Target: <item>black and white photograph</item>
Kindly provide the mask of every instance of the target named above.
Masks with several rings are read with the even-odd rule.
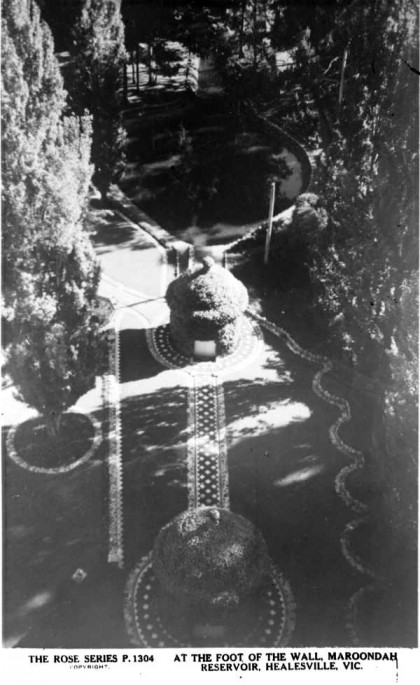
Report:
[[[395,659],[396,650],[418,648],[418,197],[419,5],[417,0],[2,0],[2,343],[3,649],[60,650],[65,663],[79,650],[94,650],[100,664],[120,650],[145,671],[168,649],[216,655],[195,666],[202,671],[259,671],[262,677],[280,678],[282,653],[317,670],[340,670],[342,661],[367,660]]]

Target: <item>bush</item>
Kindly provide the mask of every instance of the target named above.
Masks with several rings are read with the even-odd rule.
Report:
[[[395,544],[399,547],[403,542],[412,550],[416,550],[417,538],[417,503],[418,461],[418,281],[417,274],[412,274],[411,278],[404,281],[400,303],[401,323],[393,339],[391,347],[387,354],[390,367],[390,381],[386,389],[384,401],[380,408],[380,417],[375,432],[375,436],[381,455],[378,468],[381,477],[385,507]]]
[[[183,512],[162,528],[156,539],[153,551],[153,568],[164,590],[179,600],[209,606],[229,607],[237,605],[241,599],[253,594],[262,586],[268,575],[270,561],[266,545],[261,534],[252,523],[242,517],[227,510],[211,507],[202,507]]]
[[[329,241],[329,219],[322,198],[312,193],[304,193],[297,197],[294,208],[283,213],[278,221],[273,223],[273,229],[270,250],[270,262],[281,262],[282,268],[278,273],[283,280],[286,273],[296,271],[297,276],[305,278],[314,255],[322,251]],[[267,233],[268,223],[264,222],[230,246],[229,252],[246,254],[257,251],[259,260],[264,249]]]
[[[313,193],[304,193],[297,197],[295,203],[295,207],[293,215],[292,227],[305,239],[309,233],[309,236],[315,232],[323,231],[327,228],[328,222],[328,215],[321,198],[317,195]]]
[[[175,344],[180,351],[188,356],[192,355],[195,340],[215,340],[217,344],[217,352],[221,354],[232,351],[237,343],[238,322],[248,303],[248,297],[246,289],[243,284],[222,267],[216,266],[211,258],[207,258],[203,266],[197,269],[185,272],[169,285],[166,296],[171,313],[170,325],[171,329],[171,334]]]

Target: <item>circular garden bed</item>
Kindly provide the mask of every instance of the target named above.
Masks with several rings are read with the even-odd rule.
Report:
[[[43,473],[60,473],[69,471],[90,458],[98,445],[100,440],[100,428],[98,423],[89,416],[73,412],[63,414],[58,432],[56,436],[51,435],[47,428],[46,422],[44,417],[31,418],[15,427],[9,431],[7,442],[8,453],[11,459],[20,466],[28,470]]]

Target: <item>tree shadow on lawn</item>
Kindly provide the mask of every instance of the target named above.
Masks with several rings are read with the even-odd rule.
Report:
[[[347,475],[345,484],[352,497],[368,506],[369,516],[367,523],[357,528],[351,535],[351,546],[357,556],[369,564],[382,579],[377,590],[373,593],[374,601],[368,595],[363,600],[364,617],[360,619],[359,627],[362,643],[383,646],[412,646],[414,642],[416,615],[414,599],[417,586],[417,572],[411,547],[402,538],[401,533],[396,541],[391,519],[392,515],[386,495],[391,486],[386,480],[390,476],[378,461],[373,441],[374,417],[377,395],[370,385],[366,386],[356,369],[335,360],[332,370],[322,376],[322,385],[325,390],[348,401],[351,413],[351,420],[346,422],[340,427],[339,436],[348,445],[359,450],[364,459],[364,466]],[[350,458],[336,450],[337,466],[352,462]],[[417,495],[415,487],[404,491],[416,507]],[[279,347],[279,339],[267,332],[266,339]],[[294,367],[301,365],[300,358],[295,355]],[[337,408],[329,408],[337,413],[332,417],[334,422],[340,412]],[[288,357],[280,346],[283,362]],[[323,354],[326,346],[321,347],[318,353]],[[348,509],[348,517],[352,518],[352,511]],[[288,365],[294,362],[291,356]],[[293,477],[288,483],[293,486]],[[321,365],[312,365],[315,369]]]
[[[132,251],[139,251],[154,250],[155,256],[160,266],[166,262],[165,261],[162,255],[161,251],[157,252],[156,242],[155,244],[152,239],[145,235],[137,240],[132,242],[129,246]],[[155,258],[151,255],[148,257],[153,259]]]
[[[149,173],[144,168],[139,171],[141,177],[128,179],[124,183],[127,193],[136,193],[137,201],[141,200],[145,208],[160,224],[173,231],[185,230],[195,217],[199,226],[210,226],[216,223],[226,223],[238,225],[261,221],[267,209],[269,200],[269,188],[271,175],[280,173],[278,163],[274,164],[271,158],[271,149],[267,146],[260,146],[255,150],[240,143],[236,144],[225,133],[226,141],[210,142],[204,146],[198,140],[191,154],[180,153],[175,161],[173,149],[168,153],[166,163],[161,159],[159,167]]]
[[[132,241],[136,235],[137,232],[135,227],[130,225],[123,218],[118,220],[109,220],[109,222],[100,224],[97,228],[95,233],[92,237],[92,242],[97,250],[110,246],[117,245],[121,246]]]
[[[285,328],[303,348],[324,355],[329,353],[328,341],[330,337],[327,318],[321,316],[319,309],[314,308],[313,299],[313,286],[310,282],[307,269],[303,261],[303,255],[298,253],[291,255],[290,250],[281,257],[277,259],[271,256],[268,265],[264,264],[263,256],[264,250],[264,240],[248,260],[245,256],[230,267],[234,275],[244,283],[261,309],[261,314],[277,325]]]
[[[335,489],[335,479],[339,471],[353,461],[332,446],[327,429],[337,417],[337,411],[325,404],[329,418],[324,414],[322,401],[315,399],[316,407],[294,385],[243,381],[225,384],[225,404],[230,444],[228,449],[231,508],[251,520],[261,529],[274,559],[290,581],[298,606],[298,624],[293,638],[294,644],[325,646],[349,644],[349,636],[345,628],[345,614],[350,597],[369,580],[348,563],[340,550],[340,539],[347,524],[359,516],[341,500]],[[405,549],[394,555],[388,525],[385,520],[378,526],[378,515],[384,514],[383,489],[370,453],[364,450],[365,467],[348,476],[344,482],[351,496],[367,505],[369,514],[367,522],[357,528],[349,537],[351,554],[382,576],[385,570],[388,588],[379,583],[372,599],[364,598],[357,628],[368,644],[380,646],[412,646],[415,633],[415,567]],[[264,407],[270,407],[277,395],[277,412],[284,412],[286,420],[279,426],[264,426]],[[365,441],[358,422],[349,422],[344,438],[348,444],[360,447]],[[303,400],[313,410],[309,418],[287,410]],[[241,420],[248,416],[248,423]]]
[[[354,516],[335,493],[334,482],[336,474],[348,462],[330,443],[328,432],[331,416],[326,420],[322,408],[304,400],[301,389],[276,383],[253,383],[247,382],[225,383],[225,399],[229,446],[228,450],[231,508],[255,523],[261,530],[274,560],[291,583],[299,608],[299,625],[294,637],[294,644],[319,645],[347,644],[348,636],[345,632],[343,615],[348,599],[359,586],[353,570],[341,553],[340,538],[345,526]],[[264,425],[264,406],[277,406],[280,425]],[[366,526],[356,542],[356,553],[369,551],[371,531]],[[298,405],[312,408],[311,414],[289,411]],[[248,425],[240,419],[244,417],[249,417]],[[280,415],[283,410],[285,419],[283,423]]]
[[[102,224],[98,226],[96,232],[92,237],[93,244],[97,253],[101,255],[112,251],[114,245],[120,248],[129,247],[133,250],[143,250],[156,249],[156,245],[150,236],[139,230],[124,220],[118,220],[108,224]]]
[[[126,573],[109,564],[103,564],[91,568],[91,573],[80,583],[66,580],[57,587],[53,601],[31,622],[27,621],[27,632],[15,646],[25,648],[78,648],[82,649],[103,648],[124,648],[131,647],[124,620],[123,609],[123,598],[126,581]]]
[[[151,149],[149,138],[163,126],[172,128],[178,126],[180,122],[191,117],[196,118],[196,103],[193,98],[175,91],[169,91],[166,93],[160,92],[153,103],[146,104],[143,100],[140,106],[137,102],[132,103],[125,109],[123,114],[124,122],[130,141],[138,140],[138,150],[143,153],[142,159],[147,159]],[[127,151],[128,160],[132,159],[130,144]]]
[[[50,617],[56,615],[58,621],[63,607],[62,597],[73,593],[72,587],[78,584],[71,578],[78,567],[85,571],[90,583],[100,583],[106,559],[107,525],[107,474],[104,465],[107,455],[107,442],[103,441],[89,461],[66,473],[58,474],[42,474],[30,472],[17,466],[6,455],[5,443],[3,444],[4,464],[4,514],[5,534],[4,551],[5,555],[4,576],[4,639],[13,643],[19,636],[28,635],[19,646],[26,646],[25,641],[35,646],[61,646],[60,640],[66,642],[66,636],[62,632],[54,637],[54,629],[49,624]],[[106,424],[106,415],[100,411],[96,418]],[[73,608],[73,619],[77,621],[77,610]]]
[[[168,83],[162,88],[157,89],[153,87],[152,88],[142,87],[142,91],[138,100],[131,101],[124,110],[124,115],[134,112],[141,111],[152,116],[155,108],[164,107],[168,109],[177,106],[180,102],[189,103],[195,102],[196,98],[191,92],[184,91],[180,94],[178,87],[174,89],[167,87]]]
[[[339,435],[346,445],[360,451],[365,461],[364,468],[356,471],[348,476],[348,486],[356,499],[369,503],[372,509],[379,507],[382,495],[381,484],[372,453],[372,423],[376,397],[363,389],[355,381],[353,368],[335,362],[332,368],[326,373],[322,375],[321,382],[322,389],[334,397],[347,401],[351,417],[340,426]],[[264,331],[265,340],[272,346],[274,354],[268,355],[265,367],[277,370],[278,376],[290,381],[291,397],[292,401],[303,401],[309,405],[313,404],[317,409],[317,421],[325,436],[329,429],[342,414],[342,409],[318,397],[313,390],[312,383],[316,373],[322,369],[322,365],[307,361],[287,348],[284,341],[268,331]],[[346,461],[346,456],[337,450],[337,458]]]
[[[127,154],[131,172],[122,179],[122,185],[129,196],[144,207],[166,229],[175,233],[187,229],[195,219],[200,227],[211,226],[216,223],[239,225],[261,221],[268,210],[271,178],[287,178],[291,171],[280,155],[284,147],[275,140],[257,131],[231,113],[227,101],[214,106],[197,101],[192,108],[181,115],[173,110],[169,119],[158,121],[155,116],[147,124],[153,128],[147,131],[129,126],[130,137]],[[289,207],[292,200],[284,200],[278,196],[277,211],[282,203]],[[142,120],[144,126],[147,118]]]
[[[147,344],[146,333],[144,329],[124,329],[120,331],[120,383],[126,383],[151,378],[161,373],[164,369],[154,358],[151,354]]]
[[[187,508],[188,504],[186,449],[187,431],[187,390],[181,387],[161,389],[157,392],[131,398],[123,401],[121,407],[122,427],[124,527],[125,557],[128,569],[135,564],[141,556],[149,552],[161,527],[176,515]]]
[[[230,423],[234,424],[243,417],[254,417],[260,414],[263,420],[267,409],[272,413],[277,406],[278,413],[284,415],[285,423],[280,419],[280,424],[287,426],[287,420],[295,421],[294,414],[301,412],[300,406],[308,407],[311,413],[310,419],[305,425],[314,426],[314,437],[326,440],[328,453],[332,453],[337,470],[347,463],[351,463],[351,459],[332,446],[329,436],[329,430],[342,414],[342,409],[315,394],[312,384],[315,376],[323,366],[304,359],[288,349],[284,340],[264,330],[266,345],[266,355],[263,369],[274,371],[277,376],[276,382],[260,378],[235,384],[225,383],[226,405]],[[339,430],[339,435],[348,446],[360,450],[365,458],[365,467],[349,477],[349,487],[355,488],[354,496],[376,507],[381,496],[380,485],[371,463],[371,442],[369,429],[372,413],[371,398],[364,393],[356,393],[352,386],[346,369],[335,367],[323,375],[321,380],[322,388],[334,396],[348,401],[351,419],[343,423]],[[243,435],[251,436],[254,429],[251,421],[247,429],[242,427]],[[303,424],[295,423],[296,430]]]

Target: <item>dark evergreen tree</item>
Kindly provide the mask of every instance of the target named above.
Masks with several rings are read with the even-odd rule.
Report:
[[[40,8],[42,17],[51,29],[54,39],[55,47],[58,52],[71,50],[72,38],[72,29],[80,13],[83,4],[83,0],[38,0],[38,4]]]
[[[272,0],[236,0],[226,10],[226,16],[223,24],[223,32],[216,51],[216,55],[218,66],[225,78],[226,90],[237,103],[246,100],[263,99],[268,93],[271,98],[274,87],[274,95],[279,91],[275,88],[276,76],[276,61],[271,39],[275,14],[272,7]]]
[[[237,47],[235,51],[240,59],[246,60],[256,68],[260,63],[269,61],[271,56],[271,28],[274,21],[274,14],[272,8],[272,2],[269,0],[239,0],[233,4],[233,6],[227,13],[229,20],[229,27],[234,36]]]
[[[217,54],[223,47],[225,42],[224,38],[227,26],[225,14],[222,7],[217,4],[196,3],[190,0],[189,2],[182,3],[180,7],[174,12],[175,34],[180,42],[182,42],[191,53],[204,57]]]
[[[399,301],[401,284],[417,269],[416,191],[418,149],[417,141],[418,103],[409,94],[417,89],[415,74],[408,69],[402,58],[414,64],[418,56],[415,38],[417,18],[414,6],[404,0],[395,1],[379,0],[369,5],[358,3],[348,8],[325,44],[317,45],[313,50],[325,64],[324,49],[328,60],[338,57],[330,72],[335,78],[325,85],[318,79],[320,94],[332,125],[330,141],[324,147],[323,166],[318,183],[334,225],[330,252],[319,255],[317,278],[325,273],[324,302],[345,320],[355,353],[367,348],[367,339],[383,343],[384,349],[388,349],[399,314],[393,303],[395,298]]]
[[[6,321],[8,370],[22,398],[50,419],[50,425],[56,428],[59,415],[92,385],[100,344],[99,321],[95,313],[99,272],[90,241],[82,226],[91,174],[90,155],[90,122],[87,117],[65,116],[65,95],[50,30],[41,20],[38,7],[30,0],[11,0],[3,5],[2,39],[3,61],[2,77],[3,241],[4,317]]]
[[[104,199],[112,182],[118,179],[124,165],[125,132],[122,125],[121,112],[123,81],[123,70],[125,69],[126,57],[124,42],[124,28],[117,4],[112,0],[86,0],[73,32],[73,47],[74,59],[67,83],[69,90],[72,109],[78,114],[82,114],[87,110],[92,114],[93,122],[92,160],[95,167],[94,180]]]
[[[317,250],[315,241],[311,271],[312,281],[319,307],[328,314],[338,338],[360,370],[375,379],[378,394],[373,436],[380,458],[376,466],[377,481],[381,486],[395,549],[405,550],[416,543],[416,523],[413,484],[417,479],[417,377],[418,275],[418,77],[407,65],[418,67],[418,7],[407,0],[378,0],[372,3],[356,2],[341,11],[334,28],[323,40],[314,45],[309,37],[312,56],[312,86],[316,83],[319,98],[331,124],[329,138],[321,140],[324,149],[317,187],[324,198],[331,221],[328,244]],[[328,79],[324,77],[329,64]]]

